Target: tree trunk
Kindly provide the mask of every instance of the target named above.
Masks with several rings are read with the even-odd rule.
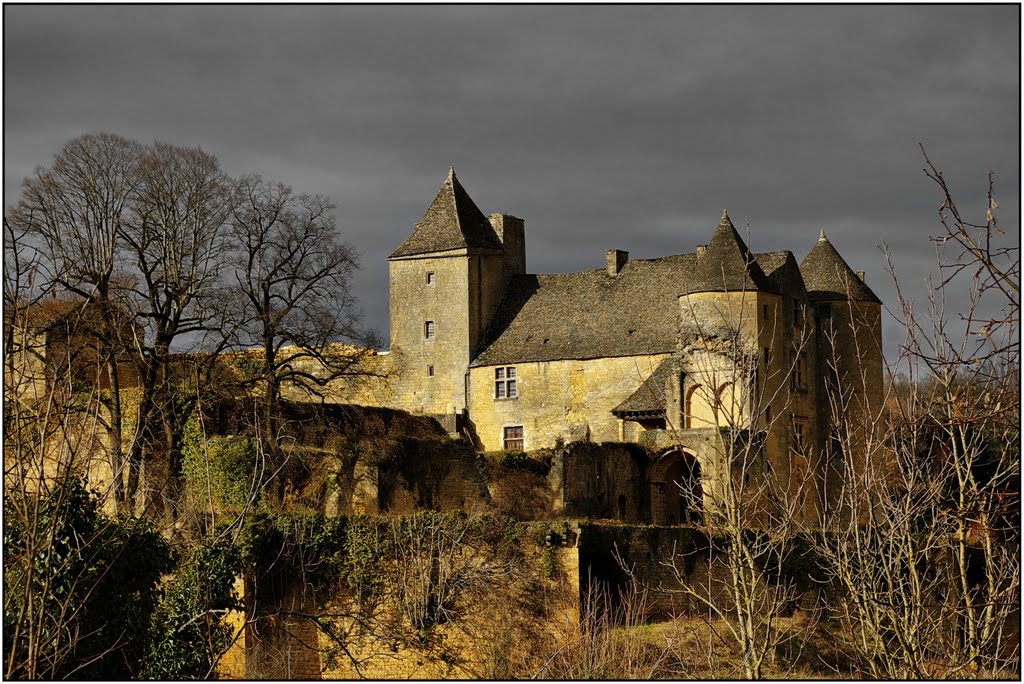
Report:
[[[109,434],[110,442],[110,465],[112,474],[111,478],[115,511],[120,514],[122,506],[127,507],[128,501],[124,488],[123,470],[124,460],[122,438],[122,416],[119,377],[116,355],[111,352],[106,362],[110,389],[110,430]]]

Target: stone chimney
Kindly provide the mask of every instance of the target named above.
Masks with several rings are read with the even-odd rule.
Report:
[[[861,281],[866,283],[865,272],[866,271],[857,271],[856,274]]]
[[[608,275],[614,277],[620,272],[628,260],[628,251],[614,249],[606,251],[606,267]]]
[[[698,244],[696,247],[696,254],[698,258],[703,255],[707,248],[707,244]]]
[[[487,217],[498,238],[504,246],[504,268],[506,278],[516,274],[524,274],[526,269],[525,229],[524,220],[513,216],[500,213],[494,213]]]

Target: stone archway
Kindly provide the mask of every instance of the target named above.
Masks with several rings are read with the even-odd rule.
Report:
[[[691,453],[678,449],[673,449],[661,455],[651,470],[650,480],[651,492],[651,523],[657,525],[672,525],[684,523],[701,523],[703,513],[703,493],[701,483],[701,469],[698,459]]]

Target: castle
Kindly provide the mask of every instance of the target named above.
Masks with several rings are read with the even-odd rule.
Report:
[[[801,264],[789,250],[752,254],[725,212],[707,243],[688,253],[637,261],[618,248],[606,251],[604,268],[565,274],[527,274],[524,220],[503,213],[484,215],[451,170],[411,235],[390,256],[390,350],[361,359],[361,371],[332,381],[327,395],[330,402],[391,408],[433,417],[452,435],[467,437],[478,451],[534,451],[578,443],[631,443],[643,445],[652,456],[641,463],[620,448],[598,456],[570,456],[550,477],[556,513],[668,525],[693,519],[715,505],[728,481],[771,481],[800,492],[804,514],[814,517],[835,498],[836,489],[863,463],[870,444],[870,427],[882,404],[881,303],[859,274],[854,272],[822,233]]]
[[[389,256],[391,351],[378,358],[388,378],[386,390],[341,397],[438,417],[452,432],[467,435],[480,450],[536,450],[578,441],[642,443],[663,455],[648,470],[651,523],[677,523],[699,509],[737,466],[724,456],[741,440],[756,457],[744,465],[744,477],[762,477],[769,471],[784,481],[813,481],[806,511],[812,515],[825,504],[844,472],[864,458],[863,452],[843,454],[838,446],[836,416],[842,410],[845,428],[867,425],[882,401],[881,303],[860,274],[853,272],[823,233],[800,265],[790,251],[752,254],[725,212],[708,243],[691,253],[633,261],[624,250],[607,250],[604,268],[568,274],[527,274],[524,220],[503,213],[484,215],[451,170],[414,232]],[[692,492],[672,485],[689,481]]]

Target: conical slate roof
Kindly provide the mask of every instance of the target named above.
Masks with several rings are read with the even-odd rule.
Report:
[[[688,292],[757,291],[773,291],[771,284],[731,222],[726,210],[723,213],[719,225],[703,253],[698,258],[695,282]]]
[[[414,233],[389,256],[394,258],[461,248],[479,248],[502,249],[502,245],[490,223],[466,192],[451,167],[448,175],[424,216],[416,225]]]
[[[834,301],[843,300],[864,301],[880,303],[879,299],[860,277],[856,274],[839,254],[827,238],[823,229],[816,244],[800,264],[800,270],[804,281],[808,296],[811,301]]]

